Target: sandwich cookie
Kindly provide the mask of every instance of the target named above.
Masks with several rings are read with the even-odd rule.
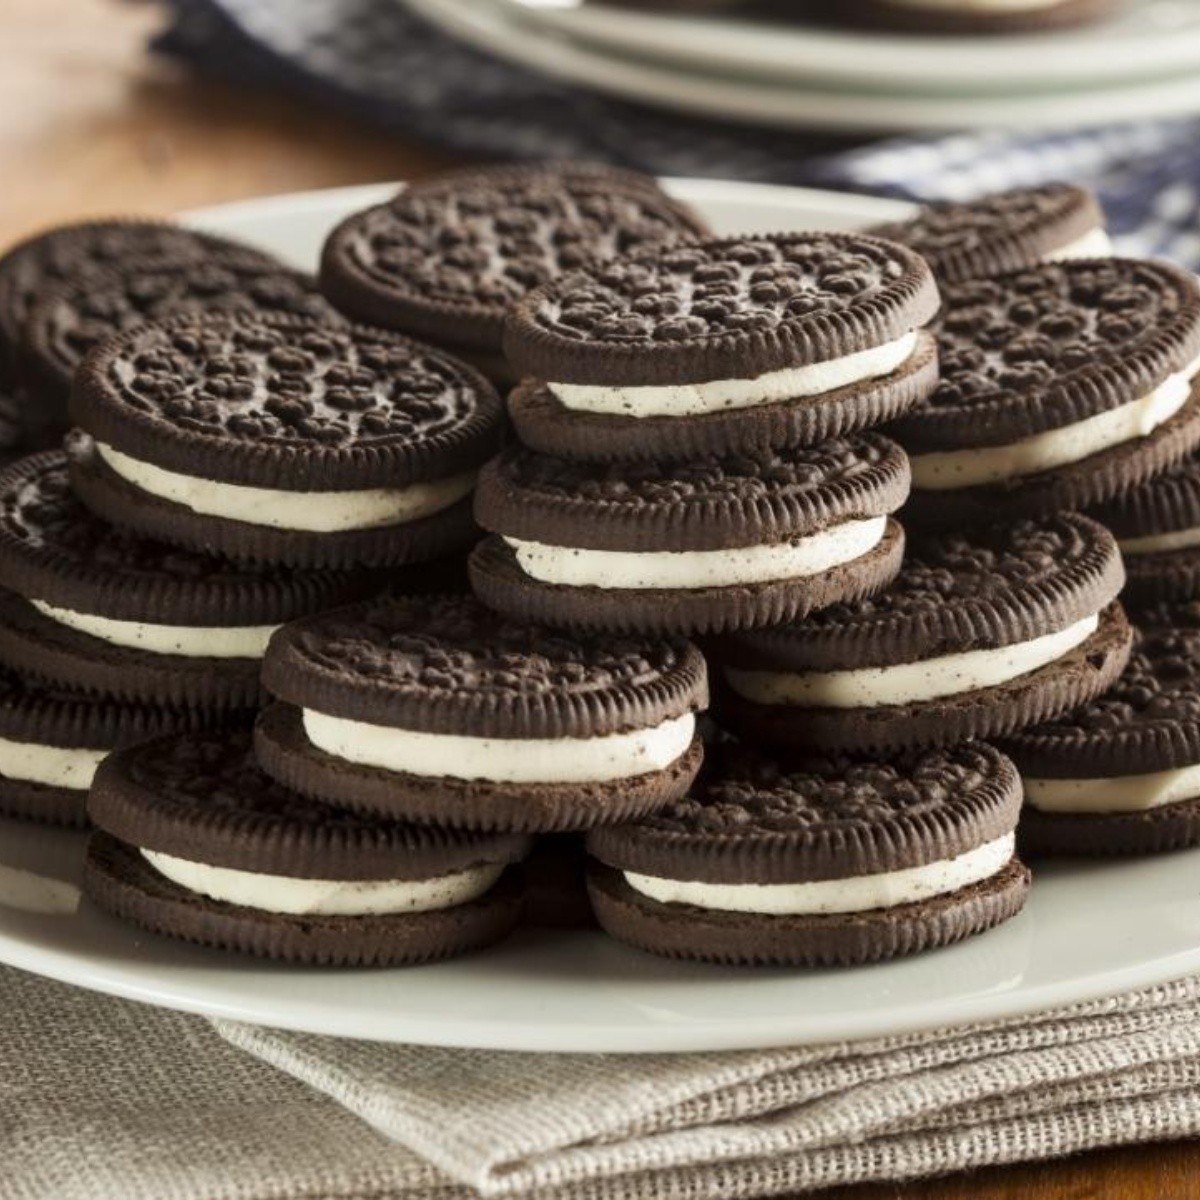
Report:
[[[0,475],[0,662],[20,672],[69,689],[174,707],[247,708],[259,702],[259,664],[273,630],[295,617],[372,593],[378,584],[369,575],[345,572],[298,572],[247,568],[124,532],[94,517],[72,494],[64,455],[48,451],[19,461]]]
[[[109,757],[96,775],[88,812],[97,829],[90,842],[84,872],[84,892],[105,911],[156,933],[204,945],[309,965],[334,966],[393,966],[448,957],[498,941],[514,926],[520,914],[521,891],[518,876],[507,867],[524,856],[528,839],[513,834],[469,834],[368,819],[334,809],[291,792],[262,773],[254,764],[248,732],[164,737]]]
[[[840,20],[917,34],[984,35],[1033,33],[1078,27],[1102,20],[1116,9],[1118,0],[851,0],[851,4],[839,3],[829,11]]]
[[[409,188],[391,201],[351,216],[333,231],[325,245],[320,270],[321,288],[336,307],[354,318],[430,341],[475,364],[499,382],[512,381],[502,353],[502,333],[506,309],[533,287],[591,261],[631,252],[646,244],[706,235],[708,226],[690,209],[668,197],[646,176],[585,164],[571,167],[525,166],[467,170]]]
[[[60,288],[99,274],[121,270],[132,260],[141,270],[154,259],[169,263],[181,272],[204,263],[214,256],[231,252],[258,260],[265,266],[279,268],[274,259],[228,240],[166,223],[140,220],[101,220],[57,227],[19,243],[0,258],[0,391],[16,389],[27,319],[39,303]],[[65,398],[28,393],[22,397],[22,415],[31,449],[55,444],[66,428]]]
[[[923,327],[938,309],[938,292],[927,264],[913,250],[861,234],[805,233],[644,250],[567,275],[520,301],[511,311],[505,333],[505,353],[525,381],[510,398],[510,413],[522,441],[538,451],[589,461],[686,459],[814,443],[895,418],[928,396],[937,380],[937,348]]]
[[[0,667],[0,812],[51,824],[81,826],[86,823],[87,793],[99,764],[114,749],[136,744],[159,735],[214,725],[230,718],[194,710],[169,708],[88,697],[40,684]]]
[[[445,355],[387,332],[285,319],[201,317],[139,326],[107,340],[88,355],[77,376],[71,413],[87,435],[72,456],[72,482],[84,502],[108,520],[148,536],[241,560],[305,567],[388,567],[445,556],[476,539],[470,500],[478,467],[495,451],[501,437],[502,406],[494,390],[480,374]]]
[[[912,547],[894,584],[872,598],[835,606],[788,625],[730,635],[713,648],[723,667],[722,720],[745,739],[778,747],[853,753],[877,753],[991,737],[1055,717],[1095,698],[1116,680],[1128,658],[1133,634],[1116,599],[1125,578],[1115,540],[1106,529],[1082,516],[1066,515],[923,540]]]
[[[342,317],[317,293],[315,279],[265,259],[254,251],[216,251],[200,262],[170,262],[154,257],[123,262],[119,271],[76,278],[36,304],[25,322],[20,368],[23,385],[40,400],[66,413],[74,373],[88,350],[107,337],[138,324],[187,314],[246,313],[259,315],[282,314],[341,323]]]
[[[591,641],[508,621],[468,597],[444,596],[370,602],[292,623],[273,638],[264,664],[263,685],[280,701],[261,714],[256,743],[262,767],[293,789],[346,806],[409,820],[475,828],[552,832],[579,829],[652,811],[686,793],[703,757],[694,717],[708,702],[704,657],[681,639],[615,638]]]
[[[1200,459],[1193,455],[1171,469],[1090,510],[1090,514],[1112,530],[1119,542],[1128,577],[1123,598],[1132,608],[1161,601],[1185,601],[1200,598]]]
[[[1025,808],[1020,827],[1022,847],[1031,853],[1078,855],[1128,855],[1169,851],[1200,842],[1200,622],[1194,605],[1189,610],[1158,610],[1155,626],[1142,626],[1128,666],[1115,685],[1100,698],[1064,717],[1014,735],[1002,744],[1021,770],[1025,791]]]
[[[908,449],[912,463],[913,497],[905,511],[912,528],[962,526],[1077,509],[1106,501],[1179,462],[1200,444],[1200,410],[1192,395],[1193,379],[1200,364],[1200,282],[1191,274],[1166,263],[1108,259],[1063,262],[946,289],[938,325],[942,378],[933,395],[887,430]]]
[[[656,954],[736,964],[775,964],[817,967],[866,963],[943,946],[995,926],[1020,911],[1029,889],[1029,873],[1013,853],[1021,798],[1020,779],[1011,762],[984,742],[872,763],[830,758],[788,767],[753,753],[732,760],[687,798],[644,820],[590,832],[590,896],[601,926],[614,937]]]
[[[476,520],[493,534],[473,551],[469,565],[473,589],[487,604],[514,617],[583,629],[706,633],[780,623],[837,602],[872,594],[888,584],[900,567],[904,533],[889,516],[904,502],[910,484],[906,458],[898,446],[874,432],[832,439],[816,447],[668,464],[577,464],[512,448],[484,467],[476,499]]]
[[[945,201],[924,205],[913,218],[874,227],[872,233],[914,248],[930,265],[943,286],[1029,268],[1043,262],[1080,258],[1099,258],[1113,253],[1101,208],[1093,195],[1083,188],[1062,182],[993,193],[970,201]]]

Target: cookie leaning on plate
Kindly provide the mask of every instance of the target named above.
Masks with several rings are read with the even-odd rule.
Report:
[[[382,567],[436,558],[469,546],[476,536],[469,502],[478,468],[495,450],[501,437],[502,405],[492,386],[473,369],[429,348],[387,332],[306,322],[216,316],[142,325],[105,341],[88,355],[77,376],[71,414],[88,436],[72,454],[72,482],[84,502],[110,521],[156,538],[242,560],[310,567]]]
[[[726,636],[712,648],[725,680],[720,706],[723,721],[748,740],[781,748],[866,754],[992,737],[1054,717],[1093,699],[1114,682],[1128,659],[1132,632],[1116,599],[1125,579],[1117,546],[1108,530],[1080,515],[992,527],[972,535],[946,534],[911,545],[896,581],[874,597],[833,607],[787,625]]]
[[[18,461],[0,475],[0,662],[18,671],[65,688],[161,705],[227,709],[253,707],[259,700],[259,665],[272,630],[287,620],[374,592],[379,582],[363,573],[253,569],[130,534],[95,518],[72,494],[64,455],[50,451]]]
[[[1021,803],[1020,781],[1012,762],[983,742],[876,763],[823,760],[787,767],[759,754],[736,753],[686,799],[642,821],[596,830],[588,835],[591,898],[600,924],[613,936],[656,954],[730,963],[826,966],[874,962],[945,945],[998,925],[1021,909],[1029,889],[1029,873],[1014,855],[1014,834]]]
[[[311,966],[391,966],[443,958],[494,942],[510,930],[520,915],[521,892],[517,876],[506,868],[524,855],[528,840],[518,835],[481,835],[413,827],[355,816],[296,795],[267,777],[255,766],[247,732],[166,737],[114,754],[100,767],[89,800],[89,814],[97,829],[89,845],[84,874],[85,893],[106,911],[161,935]]]
[[[633,463],[602,465],[572,463],[513,447],[483,468],[476,498],[476,518],[493,535],[477,546],[470,559],[471,585],[486,603],[517,618],[582,629],[711,632],[780,623],[842,600],[870,594],[885,586],[900,567],[904,533],[890,517],[908,495],[909,469],[900,447],[875,433],[862,433],[802,449],[665,464]]]
[[[799,233],[772,237],[728,239],[633,253],[566,276],[515,304],[505,331],[505,354],[525,381],[510,398],[510,412],[522,441],[538,451],[588,461],[689,459],[817,442],[900,416],[930,392],[937,379],[936,350],[924,327],[938,308],[938,293],[928,266],[914,251],[859,234]]]
[[[352,606],[291,624],[273,638],[264,667],[264,685],[280,702],[265,709],[257,729],[258,756],[265,769],[294,789],[358,809],[411,820],[472,828],[547,831],[581,829],[653,810],[685,793],[703,758],[694,714],[707,705],[706,669],[701,652],[682,639],[580,638],[505,620],[469,597],[444,596],[378,601]]]
[[[914,217],[873,227],[870,233],[911,247],[926,259],[940,284],[953,284],[1027,268],[1046,261],[1101,257],[1112,252],[1103,214],[1094,196],[1084,188],[1064,183],[1051,183],[1033,187],[1011,189],[965,201],[944,201],[923,205]]]
[[[942,379],[930,397],[886,430],[906,447],[912,463],[913,495],[904,513],[911,528],[956,527],[1083,508],[1110,499],[1182,460],[1200,444],[1200,407],[1193,393],[1193,379],[1200,364],[1200,280],[1168,263],[1111,258],[1062,262],[944,289],[945,304],[937,323]]]

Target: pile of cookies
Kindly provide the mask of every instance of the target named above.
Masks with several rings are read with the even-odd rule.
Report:
[[[451,173],[348,219],[329,236],[316,283],[249,249],[169,226],[103,223],[52,231],[0,259],[0,364],[25,454],[0,474],[0,808],[27,818],[94,825],[85,877],[91,900],[144,928],[211,946],[315,964],[382,965],[424,961],[492,943],[518,924],[597,921],[613,936],[656,953],[738,963],[849,965],[941,946],[995,926],[1021,909],[1031,880],[1018,854],[1169,851],[1200,839],[1200,428],[1190,379],[1200,365],[1200,283],[1169,265],[1110,258],[1098,208],[1065,185],[934,207],[878,232],[719,236],[649,179],[604,167],[560,164]]]

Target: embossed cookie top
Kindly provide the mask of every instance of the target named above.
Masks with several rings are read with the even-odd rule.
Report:
[[[449,475],[475,467],[494,449],[502,420],[500,400],[489,384],[470,368],[429,348],[386,332],[300,321],[205,316],[139,326],[97,348],[81,370],[72,406],[77,422],[100,441],[164,468],[233,482],[295,490],[335,490],[390,486]]]
[[[650,244],[702,234],[707,230],[695,215],[646,182],[634,182],[617,173],[598,171],[574,173],[509,169],[476,176],[469,173],[409,189],[390,202],[351,217],[330,238],[323,257],[322,286],[340,308],[363,319],[477,349],[498,350],[505,309],[532,288],[590,261],[624,254]]]
[[[722,642],[722,658],[735,665],[764,670],[779,668],[826,670],[888,665],[1019,642],[1060,630],[1099,611],[1116,598],[1124,579],[1117,543],[1106,528],[1078,514],[1065,514],[1058,517],[1000,525],[966,534],[950,533],[911,542],[898,578],[886,589],[868,599],[835,605],[785,627],[731,635]]]
[[[707,698],[703,657],[683,640],[628,636],[586,638],[517,623],[489,611],[471,597],[435,596],[388,600],[355,606],[295,623],[273,639],[263,671],[267,688],[290,703],[340,716],[394,726],[495,737],[586,737],[653,725],[701,708]]]
[[[482,526],[503,536],[593,549],[713,549],[775,541],[857,517],[879,516],[897,509],[908,494],[908,461],[895,444],[873,432],[831,439],[817,446],[676,463],[649,462],[617,464],[574,463],[510,447],[481,472],[476,500],[476,518]]]
[[[746,748],[736,747],[691,795],[638,822],[589,835],[589,851],[612,866],[674,877],[762,883],[831,878],[896,869],[951,857],[1010,831],[1015,826],[1020,800],[1019,782],[1009,760],[984,742],[949,749],[906,754],[881,762],[859,762],[848,759],[809,760],[792,766]]]
[[[966,446],[999,444],[1072,423],[1147,396],[1172,373],[1185,369],[1200,353],[1200,284],[1191,274],[1165,263],[1111,259],[1047,264],[994,279],[962,284],[944,290],[945,305],[936,323],[942,379],[931,395],[890,428],[907,447],[918,449],[954,449]]]
[[[484,835],[408,825],[359,815],[296,794],[263,773],[255,763],[248,729],[216,733],[190,733],[156,739],[114,756],[97,781],[90,806],[92,818],[102,828],[134,845],[217,865],[293,876],[342,879],[417,878],[488,862],[505,862],[520,856],[525,840],[511,835]]]
[[[510,313],[504,349],[520,373],[560,382],[649,385],[757,376],[773,370],[839,357],[896,339],[925,323],[937,308],[937,292],[926,263],[906,247],[862,235],[801,233],[768,237],[730,239],[641,251],[570,274],[526,297]]]
[[[871,233],[911,246],[929,262],[942,285],[951,284],[1033,266],[1052,253],[1093,229],[1103,228],[1104,217],[1093,197],[1084,189],[1064,183],[1050,183],[1036,187],[1012,189],[961,202],[949,201],[925,204],[913,218],[872,227]]]

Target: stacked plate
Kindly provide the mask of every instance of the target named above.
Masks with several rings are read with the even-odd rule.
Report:
[[[646,7],[622,7],[599,0],[403,0],[412,10],[465,41],[527,67],[610,94],[695,114],[789,127],[851,132],[926,131],[993,126],[1037,128],[1067,127],[1200,113],[1200,4],[1194,0],[1130,0],[1121,15],[1087,29],[1032,36],[957,38],[883,34],[739,15],[737,9],[706,15]]]

